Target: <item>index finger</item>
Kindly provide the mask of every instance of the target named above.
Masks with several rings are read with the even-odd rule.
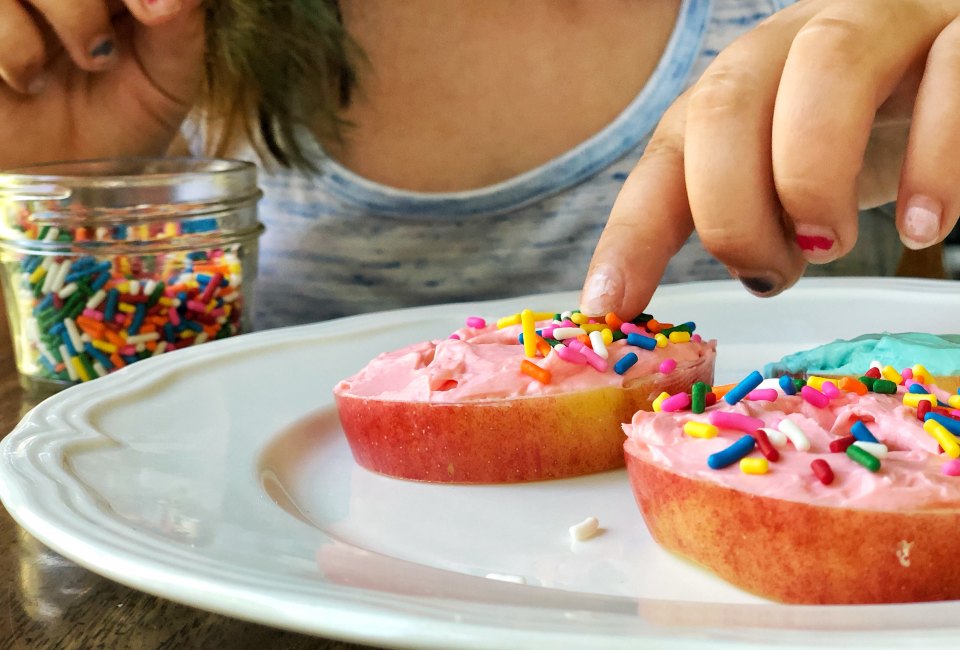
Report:
[[[623,318],[631,318],[642,311],[652,296],[670,259],[683,245],[694,229],[684,179],[684,136],[687,93],[683,93],[666,112],[646,147],[643,155],[625,182],[615,202],[592,259],[581,297],[580,310],[586,314],[596,316],[614,312]]]

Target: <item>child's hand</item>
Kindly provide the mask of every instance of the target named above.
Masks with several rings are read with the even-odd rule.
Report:
[[[108,0],[32,0],[0,2],[0,163],[1,168],[42,161],[122,155],[161,154],[170,143],[198,91],[201,79],[204,41],[203,13],[199,0]]]
[[[919,249],[942,240],[955,224],[960,210],[960,2],[931,0],[812,0],[794,6],[768,19],[722,52],[697,83],[668,109],[642,157],[621,191],[595,253],[582,296],[582,310],[591,313],[616,312],[626,316],[639,312],[649,301],[671,256],[677,252],[695,227],[707,249],[754,293],[771,296],[794,284],[807,262],[824,263],[848,253],[857,239],[857,211],[898,198],[897,225],[906,246]]]

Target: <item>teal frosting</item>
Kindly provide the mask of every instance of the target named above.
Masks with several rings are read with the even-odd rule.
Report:
[[[934,376],[960,375],[960,335],[953,334],[937,335],[922,333],[886,333],[866,334],[850,340],[840,340],[785,356],[778,362],[766,365],[764,369],[765,376],[774,377],[779,375],[804,373],[811,374],[857,375],[866,371],[874,360],[898,369],[921,364]]]

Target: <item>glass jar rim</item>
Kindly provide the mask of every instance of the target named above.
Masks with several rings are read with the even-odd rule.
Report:
[[[59,179],[90,184],[109,185],[119,180],[130,182],[134,179],[159,178],[195,174],[206,176],[213,175],[235,174],[245,172],[255,173],[256,166],[253,162],[236,159],[192,157],[129,157],[125,158],[101,158],[74,160],[53,161],[0,169],[0,185],[9,180],[52,180]]]
[[[136,188],[160,188],[180,185],[191,181],[210,182],[229,185],[232,195],[254,197],[258,192],[256,181],[257,166],[252,162],[233,159],[178,157],[133,157],[129,158],[107,158],[72,161],[54,161],[0,170],[0,199],[18,201],[41,200],[67,200],[78,191],[121,191]],[[212,201],[220,196],[210,196]]]
[[[129,226],[155,229],[171,223],[178,236],[200,235],[214,228],[223,236],[243,236],[256,231],[259,225],[254,205],[263,196],[257,184],[257,167],[253,163],[239,160],[204,158],[115,158],[38,164],[0,173],[0,241],[35,240],[23,226],[29,225],[41,229],[51,227],[66,231],[104,230],[106,235],[96,235],[95,240],[126,240]],[[57,248],[58,242],[30,244],[38,248]],[[151,240],[155,233],[132,237],[142,242]],[[119,236],[109,235],[116,226]]]

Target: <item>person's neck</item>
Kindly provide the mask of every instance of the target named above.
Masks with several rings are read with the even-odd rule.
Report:
[[[343,147],[324,142],[328,153],[361,176],[395,187],[424,191],[453,191],[486,186],[527,171],[572,148],[609,124],[635,97],[654,70],[672,31],[680,0],[425,0],[341,0],[345,25],[363,49],[369,64],[360,67],[360,87],[342,117],[350,122]]]

